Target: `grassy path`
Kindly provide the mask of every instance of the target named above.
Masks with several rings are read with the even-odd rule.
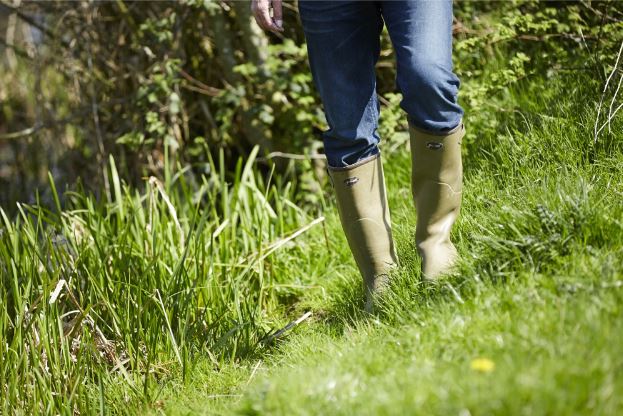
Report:
[[[418,278],[418,264],[412,240],[414,221],[409,192],[409,161],[406,154],[393,154],[386,162],[397,242],[402,266],[394,278],[394,289],[378,316],[369,317],[360,312],[359,281],[334,214],[328,217],[331,251],[325,247],[320,229],[299,240],[300,250],[310,259],[296,275],[307,275],[310,287],[288,315],[295,317],[310,309],[315,316],[270,350],[215,372],[210,363],[199,363],[184,388],[171,384],[153,410],[173,414],[486,414],[621,414],[623,410],[623,223],[623,156],[620,133],[607,136],[596,147],[591,144],[589,114],[574,112],[579,106],[572,95],[552,109],[522,93],[513,98],[518,105],[531,100],[524,118],[502,117],[509,129],[494,137],[478,137],[475,130],[467,137],[466,188],[463,212],[455,234],[463,261],[458,274],[437,285],[423,285]]]

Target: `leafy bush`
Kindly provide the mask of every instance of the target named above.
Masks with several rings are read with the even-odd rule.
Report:
[[[28,200],[39,185],[45,184],[48,169],[60,184],[73,184],[80,176],[89,189],[109,189],[107,156],[113,154],[123,177],[133,184],[142,184],[142,176],[162,176],[165,165],[189,167],[198,175],[203,171],[210,156],[215,157],[222,148],[229,168],[234,168],[236,157],[247,155],[255,145],[261,146],[261,157],[274,152],[321,153],[318,135],[326,125],[307,65],[304,39],[294,4],[285,4],[285,34],[277,36],[263,33],[252,21],[248,3],[187,0],[180,2],[103,2],[71,4],[60,1],[25,3],[18,7],[1,6],[6,16],[16,17],[17,24],[34,34],[12,39],[14,61],[0,65],[0,79],[7,85],[0,114],[0,133],[23,132],[10,140],[1,138],[0,184],[9,191],[0,197],[3,205],[17,199]],[[601,88],[612,66],[623,34],[623,7],[619,1],[594,3],[515,1],[492,4],[481,2],[458,2],[455,7],[455,68],[462,81],[460,97],[469,125],[467,141],[504,131],[494,113],[519,110],[508,105],[508,88],[525,77],[542,76],[548,78],[589,71],[596,82],[590,88]],[[394,59],[389,38],[384,32],[378,71],[378,90],[382,101],[381,132],[386,150],[405,150],[406,120],[399,107],[400,96],[394,85]],[[276,158],[278,171],[303,180],[297,182],[303,190],[312,187],[303,176],[305,167]],[[483,65],[488,60],[497,65]]]

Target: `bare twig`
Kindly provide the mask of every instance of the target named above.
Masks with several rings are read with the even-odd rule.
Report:
[[[14,140],[23,138],[31,136],[43,129],[53,128],[65,125],[91,112],[91,108],[85,108],[69,116],[61,119],[54,119],[44,123],[39,122],[32,126],[25,129],[19,131],[2,134],[0,134],[0,140]]]
[[[623,41],[621,43],[613,69],[608,77],[604,86],[598,107],[597,115],[594,128],[594,143],[597,142],[599,133],[608,125],[618,111],[622,108],[623,104],[618,106],[616,109],[612,110],[621,85],[620,80],[616,90],[612,98],[607,119],[606,122],[599,127],[601,112],[604,100],[610,83],[617,71],[621,56],[623,52]]]
[[[266,345],[269,344],[277,338],[283,335],[284,333],[298,325],[307,319],[312,316],[312,312],[308,311],[303,315],[296,320],[289,323],[281,329],[268,336],[261,342]]]
[[[30,136],[40,130],[44,128],[44,124],[37,124],[37,125],[24,129],[20,131],[3,134],[0,134],[0,140],[12,140]]]
[[[182,69],[178,69],[181,76],[194,85],[194,89],[192,86],[185,86],[186,88],[200,92],[206,95],[212,96],[216,96],[220,94],[223,90],[206,84],[195,78]]]
[[[214,97],[218,95],[220,93],[211,90],[207,90],[196,86],[191,84],[192,85],[189,85],[183,84],[182,87],[188,90],[197,92],[203,95],[208,95],[206,96]]]
[[[612,22],[620,22],[623,20],[617,19],[599,10],[592,7],[588,1],[582,0],[580,3],[589,10],[603,18],[601,19],[604,20],[608,20]]]
[[[320,154],[315,154],[305,155],[289,153],[275,151],[270,153],[264,157],[255,159],[259,161],[264,161],[275,158],[283,158],[295,160],[320,160],[325,159],[325,156]]]

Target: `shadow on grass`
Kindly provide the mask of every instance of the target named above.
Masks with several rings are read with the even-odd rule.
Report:
[[[363,285],[359,274],[354,275],[352,279],[345,279],[331,287],[331,295],[327,307],[315,312],[322,329],[333,336],[340,337],[348,333],[358,326],[372,320],[390,324],[396,320],[403,321],[414,317],[410,312],[433,307],[437,303],[460,299],[459,291],[468,279],[464,278],[468,274],[458,273],[447,277],[439,282],[427,282],[421,280],[420,260],[416,253],[415,244],[412,238],[398,238],[397,242],[398,256],[401,260],[400,266],[392,272],[390,286],[385,294],[377,299],[374,312],[370,314],[364,310],[365,298]]]
[[[471,216],[463,218],[457,228],[456,241],[462,260],[454,273],[436,282],[423,282],[420,278],[420,263],[410,229],[405,226],[396,226],[396,239],[401,266],[393,273],[390,290],[378,302],[377,312],[371,316],[364,311],[364,293],[360,277],[354,268],[350,277],[330,282],[327,288],[330,297],[314,310],[318,330],[336,337],[343,336],[371,319],[388,325],[403,324],[420,320],[423,313],[450,303],[460,304],[475,298],[483,285],[504,285],[519,279],[531,278],[537,275],[554,275],[574,256],[583,251],[613,248],[621,244],[620,224],[611,220],[621,217],[621,206],[618,202],[618,195],[606,173],[620,173],[620,168],[616,160],[606,159],[597,167],[590,167],[587,162],[580,163],[563,176],[548,165],[540,168],[543,176],[549,175],[550,180],[532,183],[530,177],[518,176],[514,184],[521,187],[521,193],[499,193],[486,182],[480,184],[476,178],[472,185],[472,192],[479,192],[491,198],[496,195],[495,203],[485,206],[479,201],[467,199],[466,205]],[[408,217],[402,218],[399,212],[397,224],[406,224]]]

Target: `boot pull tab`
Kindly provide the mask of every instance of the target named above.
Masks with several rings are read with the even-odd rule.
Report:
[[[437,151],[443,148],[443,143],[431,141],[430,141],[426,143],[426,147],[430,150]]]
[[[355,185],[359,180],[359,178],[357,177],[352,177],[344,180],[343,182],[346,187],[351,187]]]

